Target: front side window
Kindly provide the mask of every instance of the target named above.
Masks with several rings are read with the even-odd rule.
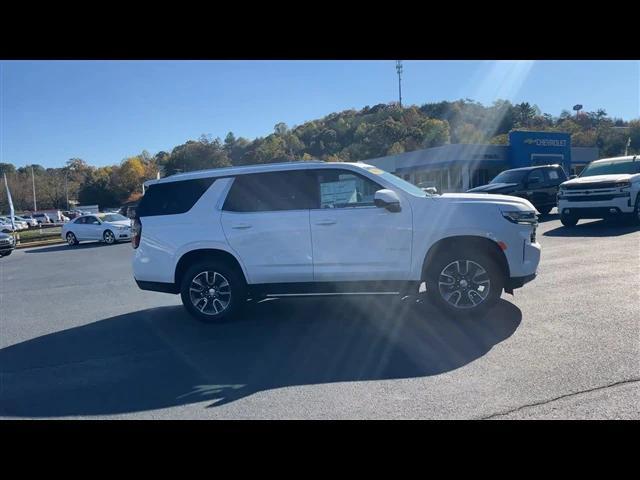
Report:
[[[544,176],[542,170],[533,170],[529,175],[527,180],[529,184],[534,185],[541,185],[544,181]]]
[[[91,216],[92,217],[87,217],[86,223],[89,224],[95,225],[99,225],[100,224],[99,220],[95,217]]]
[[[311,209],[314,203],[315,193],[312,176],[305,170],[287,171],[240,175],[235,178],[223,206],[223,210],[235,212],[260,212],[294,210]]]
[[[76,224],[84,224],[86,223],[87,217],[80,217],[73,222]]]
[[[334,169],[325,169],[316,171],[318,182],[320,198],[320,208],[341,208],[352,207],[373,206],[375,192],[383,187],[369,179],[348,170]]]

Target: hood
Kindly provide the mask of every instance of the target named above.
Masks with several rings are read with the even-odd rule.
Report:
[[[518,186],[518,183],[491,183],[486,185],[481,186],[470,189],[468,192],[487,192],[505,189],[510,189]]]
[[[584,177],[580,177],[569,180],[563,183],[562,185],[576,185],[588,183],[588,184],[599,183],[606,183],[622,181],[628,180],[632,181],[640,178],[640,174],[610,174],[608,175],[597,175]]]
[[[527,200],[523,198],[507,195],[476,193],[446,193],[434,198],[454,204],[462,205],[465,204],[491,204],[504,207],[513,208],[525,211],[536,211],[535,207]]]
[[[129,220],[117,220],[119,221],[103,222],[103,223],[108,225],[121,226],[131,227],[131,221]]]

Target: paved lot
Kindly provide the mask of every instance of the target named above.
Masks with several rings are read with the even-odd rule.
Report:
[[[241,322],[212,326],[197,323],[184,313],[177,296],[139,291],[132,280],[129,262],[132,246],[87,244],[72,249],[62,245],[18,251],[0,261],[0,418],[78,417],[83,418],[237,418],[640,418],[640,228],[586,220],[569,232],[554,217],[539,227],[543,258],[536,281],[505,297],[485,321],[453,322],[428,308],[384,298],[271,300],[253,306]]]

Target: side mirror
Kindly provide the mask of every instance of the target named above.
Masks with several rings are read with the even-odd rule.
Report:
[[[374,199],[374,203],[376,207],[380,208],[384,208],[391,212],[400,212],[401,210],[400,199],[396,193],[392,190],[386,189],[382,189],[375,192]]]
[[[437,195],[437,188],[435,187],[426,187],[421,189],[426,193],[435,195],[436,193]]]

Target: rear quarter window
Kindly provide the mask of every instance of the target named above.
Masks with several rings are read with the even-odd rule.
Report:
[[[204,178],[200,179],[188,180],[165,183],[154,184],[149,187],[136,209],[136,216],[140,217],[164,215],[171,215],[184,213],[190,210],[205,192],[214,182],[216,178]]]

